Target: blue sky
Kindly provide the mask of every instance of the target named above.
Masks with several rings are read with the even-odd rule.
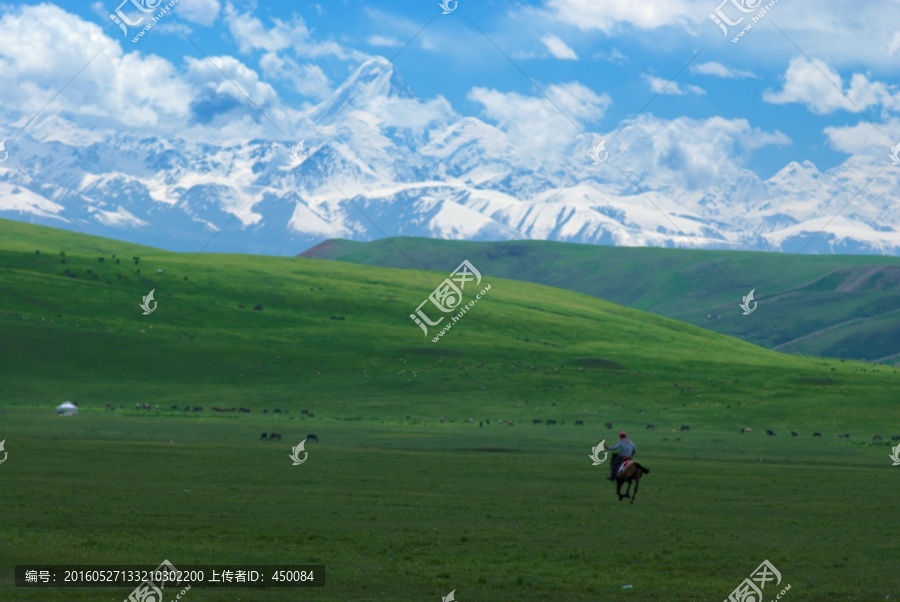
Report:
[[[896,3],[826,1],[817,3],[815,13],[793,0],[780,0],[736,44],[717,27],[708,16],[718,8],[732,19],[755,15],[737,10],[740,0],[724,3],[688,0],[647,0],[636,5],[622,0],[459,1],[454,12],[443,16],[438,1],[226,2],[219,0],[182,0],[135,44],[109,18],[120,2],[17,2],[0,5],[0,114],[4,129],[23,124],[101,48],[103,54],[43,111],[56,112],[85,127],[130,127],[137,131],[178,129],[176,103],[190,105],[200,125],[241,105],[251,114],[246,101],[223,92],[221,74],[204,62],[207,56],[245,88],[250,98],[283,121],[326,98],[366,58],[375,55],[391,58],[401,76],[420,100],[445,98],[456,114],[475,116],[500,127],[521,123],[521,115],[504,109],[522,98],[539,100],[557,85],[557,106],[583,130],[605,135],[616,131],[639,110],[661,128],[676,119],[746,121],[745,133],[720,145],[728,160],[766,179],[790,161],[812,161],[821,171],[839,165],[855,154],[884,158],[899,136],[900,93],[895,86],[900,43],[900,10]],[[258,116],[254,136],[283,137]],[[760,0],[742,0],[753,8]]]

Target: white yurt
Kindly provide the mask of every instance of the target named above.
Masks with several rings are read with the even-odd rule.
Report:
[[[56,410],[58,415],[70,416],[71,415],[78,415],[78,407],[70,401],[66,401],[59,405]]]

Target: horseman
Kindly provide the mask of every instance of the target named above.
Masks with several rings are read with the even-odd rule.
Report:
[[[617,444],[611,447],[605,447],[607,450],[616,452],[613,456],[611,462],[611,475],[608,480],[615,481],[617,473],[624,460],[632,458],[636,452],[636,448],[632,441],[627,438],[626,432],[623,431],[618,434],[620,439]]]

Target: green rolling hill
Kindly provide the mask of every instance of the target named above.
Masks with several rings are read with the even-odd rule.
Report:
[[[782,416],[789,399],[791,417],[822,425],[841,423],[841,414],[832,413],[872,386],[857,364],[780,353],[698,327],[567,290],[495,277],[482,261],[483,280],[492,290],[435,344],[408,317],[458,263],[446,258],[444,272],[378,269],[346,262],[213,254],[190,256],[33,226],[0,221],[3,242],[0,254],[0,321],[6,342],[4,394],[18,400],[47,400],[60,390],[105,401],[144,402],[149,393],[162,405],[173,399],[221,397],[238,405],[236,384],[246,397],[241,406],[257,398],[288,405],[314,399],[320,404],[349,403],[363,417],[403,416],[410,402],[433,414],[475,417],[485,413],[485,397],[515,419],[570,418],[596,411],[597,402],[610,402],[660,421],[677,405],[693,407],[698,420],[729,421],[737,429],[751,399],[760,401],[751,411]],[[138,305],[152,288],[159,306],[154,313],[144,317]],[[764,326],[759,311],[748,318]],[[683,283],[684,296],[699,296]],[[802,401],[812,394],[815,406]],[[871,412],[863,418],[879,423]]]
[[[821,255],[791,255],[770,253],[596,246],[542,241],[492,242],[449,241],[420,238],[394,238],[365,243],[331,239],[303,253],[300,257],[326,259],[384,267],[444,271],[451,270],[466,257],[484,274],[572,290],[623,305],[693,324],[787,353],[865,360],[900,365],[900,258],[875,256]],[[759,310],[745,318],[737,304],[753,288]]]

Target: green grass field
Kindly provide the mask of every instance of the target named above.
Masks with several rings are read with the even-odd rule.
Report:
[[[898,435],[898,372],[891,366],[782,354],[702,329],[565,290],[483,276],[492,289],[436,344],[407,317],[449,272],[424,273],[318,260],[221,255],[190,256],[83,237],[45,228],[0,222],[0,437],[9,456],[0,467],[0,600],[123,600],[132,589],[23,589],[13,585],[14,564],[74,564],[325,564],[328,581],[324,590],[191,589],[182,600],[439,600],[453,589],[457,600],[722,600],[766,558],[792,587],[782,600],[882,600],[899,596],[896,502],[900,468],[890,465],[890,435]],[[638,459],[650,468],[634,504],[618,501],[605,464],[592,467],[589,452],[602,438],[611,444],[621,427],[636,441]],[[307,444],[308,462],[292,467],[289,451],[311,432],[321,441]],[[56,417],[54,407],[66,399],[79,402],[78,417]],[[153,287],[159,307],[146,317],[137,305]],[[213,413],[211,407],[248,407],[252,413]],[[260,432],[282,432],[283,441],[259,441]],[[559,421],[557,426],[532,425],[534,419]],[[199,413],[167,408],[202,405]],[[144,402],[161,409],[136,410]]]

